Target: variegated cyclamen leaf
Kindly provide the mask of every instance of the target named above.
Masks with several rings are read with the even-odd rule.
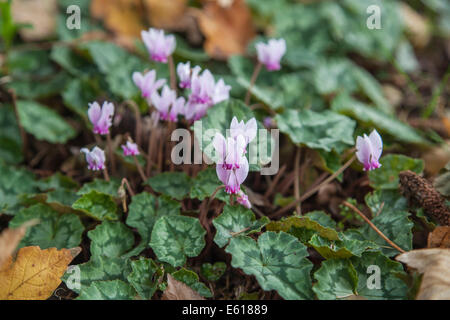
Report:
[[[205,241],[204,237],[206,232],[202,227],[198,219],[184,216],[163,216],[157,220],[153,228],[151,237],[150,246],[152,248],[159,260],[166,262],[175,267],[181,266],[185,264],[187,257],[194,257],[199,255],[205,245]]]
[[[307,259],[308,253],[305,246],[299,242],[297,238],[284,232],[275,233],[270,231],[262,234],[256,241],[247,236],[240,236],[231,239],[225,251],[232,255],[232,259],[231,263],[233,267],[242,269],[246,274],[255,276],[262,289],[268,291],[275,290],[285,299],[293,300],[304,299],[311,299],[313,296],[310,274],[312,263]]]
[[[75,299],[80,300],[134,300],[137,294],[133,287],[129,284],[123,281],[119,280],[112,280],[110,281],[97,281],[93,282],[90,286],[81,290],[80,295]]]
[[[91,240],[91,245],[90,249],[92,257],[101,256],[105,256],[111,258],[122,257],[131,249],[134,243],[134,237],[133,232],[122,223],[121,222],[105,221],[102,224],[98,225],[95,229],[88,232],[88,236]]]
[[[219,247],[224,247],[233,236],[234,234],[245,235],[261,231],[261,228],[265,226],[270,220],[266,217],[256,220],[254,213],[250,210],[240,205],[233,205],[235,206],[226,205],[221,215],[213,220],[213,224],[217,231],[214,240]]]

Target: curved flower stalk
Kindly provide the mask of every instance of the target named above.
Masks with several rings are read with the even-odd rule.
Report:
[[[148,31],[142,31],[141,34],[144,43],[150,55],[150,58],[156,62],[167,63],[169,55],[171,56],[176,46],[176,41],[174,35],[165,35],[164,31],[159,29],[150,28]]]
[[[86,148],[82,148],[79,152],[85,153],[86,160],[88,164],[88,169],[91,170],[96,171],[105,169],[105,154],[103,150],[96,146],[90,151]]]
[[[383,145],[381,137],[377,131],[374,129],[368,137],[365,133],[362,137],[358,135],[356,142],[356,155],[358,160],[362,163],[364,167],[364,171],[368,171],[376,169],[380,167],[379,159],[382,153]]]
[[[285,39],[282,38],[278,39],[270,39],[267,44],[262,42],[260,42],[255,45],[257,53],[258,64],[256,65],[250,80],[250,84],[246,94],[245,101],[247,105],[250,103],[251,91],[254,85],[263,65],[265,66],[268,71],[275,71],[281,69],[281,60],[286,51],[286,44]]]
[[[141,91],[142,97],[146,98],[150,98],[152,94],[158,90],[166,83],[165,79],[156,80],[156,70],[151,70],[144,74],[138,72],[134,72],[132,76],[133,81],[136,85]]]
[[[98,102],[89,103],[88,115],[89,119],[93,125],[93,132],[97,134],[103,135],[107,135],[112,124],[112,120],[114,112],[114,105],[106,100],[101,108]]]
[[[286,51],[286,44],[285,40],[281,38],[282,39],[270,39],[267,44],[260,42],[256,44],[257,56],[259,63],[265,65],[266,69],[269,71],[281,70],[281,66],[280,62],[282,58]]]

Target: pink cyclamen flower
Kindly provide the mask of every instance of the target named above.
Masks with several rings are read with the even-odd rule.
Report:
[[[134,72],[132,76],[133,81],[136,85],[141,91],[142,97],[147,98],[151,97],[151,95],[159,89],[165,84],[166,80],[162,79],[156,80],[156,70],[152,70],[144,74],[139,73],[141,72]]]
[[[222,78],[216,83],[213,76],[209,70],[205,70],[199,75],[199,69],[193,70],[191,81],[191,87],[192,91],[189,97],[189,101],[194,104],[206,104],[209,108],[213,105],[228,99],[229,97],[229,91],[231,90],[231,86],[225,84]]]
[[[162,120],[167,120],[169,119],[169,110],[170,106],[174,103],[176,98],[176,94],[174,90],[171,90],[166,84],[163,88],[161,95],[159,95],[156,91],[151,97],[151,101],[154,106],[158,111]]]
[[[178,118],[178,115],[183,115],[185,111],[185,107],[186,101],[184,97],[178,97],[172,104],[172,106],[168,115],[168,120],[172,122],[177,122]]]
[[[216,172],[220,180],[225,186],[225,191],[230,194],[237,194],[240,190],[240,186],[244,181],[248,175],[249,167],[248,160],[243,154],[242,150],[245,143],[245,139],[243,136],[239,136],[235,139],[231,138],[225,139],[220,133],[216,133],[213,141],[213,145],[219,157],[216,166]]]
[[[124,156],[135,156],[140,154],[137,144],[130,141],[126,141],[128,142],[126,144],[121,146],[123,150]]]
[[[280,62],[282,58],[286,51],[286,44],[285,40],[281,38],[282,39],[270,39],[267,44],[261,42],[256,44],[257,56],[259,62],[265,65],[267,70],[270,71],[280,70],[281,68]]]
[[[175,49],[176,45],[176,41],[174,35],[165,35],[163,30],[151,28],[150,27],[149,31],[142,31],[141,34],[143,41],[149,52],[151,59],[158,62],[167,63],[168,57],[172,54]]]
[[[362,137],[358,135],[356,142],[356,155],[358,159],[364,166],[364,171],[368,171],[376,169],[380,167],[379,159],[382,153],[383,145],[381,137],[376,130],[373,130],[368,137],[365,133]]]
[[[239,122],[238,121],[236,117],[233,117],[230,127],[230,133],[232,138],[235,138],[241,135],[245,138],[245,142],[244,153],[247,145],[249,143],[256,137],[257,131],[257,125],[255,117],[246,122],[245,124],[243,120]]]
[[[109,133],[109,129],[112,124],[112,120],[114,112],[114,105],[106,100],[101,108],[98,102],[89,103],[88,116],[90,120],[94,127],[93,132],[97,134],[105,135]]]
[[[247,195],[246,194],[242,192],[242,190],[238,192],[237,201],[240,204],[249,209],[252,207]]]
[[[80,151],[86,154],[86,160],[88,163],[88,169],[91,170],[97,171],[98,170],[103,170],[105,167],[105,154],[103,150],[96,146],[90,151],[86,148],[82,148]]]
[[[191,86],[191,72],[190,63],[189,61],[186,63],[179,63],[177,66],[177,73],[180,81],[179,83],[179,87],[183,89],[190,88]]]

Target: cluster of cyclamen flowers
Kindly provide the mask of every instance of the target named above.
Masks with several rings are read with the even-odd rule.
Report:
[[[112,120],[114,113],[114,106],[112,102],[105,101],[101,107],[98,102],[89,103],[88,117],[93,126],[93,133],[101,135],[109,135],[109,130],[112,125]],[[104,151],[97,146],[95,146],[91,151],[86,148],[82,148],[80,151],[86,155],[86,160],[88,163],[88,169],[95,171],[104,170],[106,169],[105,163],[106,159]],[[121,146],[125,156],[134,156],[139,155],[138,145],[129,140],[127,143]]]
[[[242,121],[238,122],[237,118],[233,117],[230,127],[230,137],[225,138],[221,133],[216,133],[213,143],[218,159],[216,163],[216,171],[220,180],[225,186],[225,191],[230,194],[237,194],[237,201],[248,208],[252,207],[247,196],[242,191],[240,186],[247,177],[249,169],[249,164],[245,155],[248,144],[256,137],[257,129],[257,124],[255,118],[250,119],[246,124]]]
[[[203,117],[209,108],[218,103],[229,99],[230,86],[226,85],[222,78],[216,83],[210,71],[206,69],[202,72],[199,66],[191,67],[190,62],[178,64],[176,70],[179,80],[178,87],[184,90],[190,90],[187,101],[183,96],[177,97],[176,90],[167,87],[165,78],[157,80],[155,70],[151,70],[143,74],[135,71],[132,76],[133,81],[140,90],[143,98],[157,109],[160,119],[176,123],[180,114],[188,120],[194,121]],[[249,171],[249,164],[245,155],[248,144],[256,137],[257,125],[255,118],[250,119],[247,123],[238,120],[234,117],[230,125],[230,137],[225,138],[222,134],[217,133],[212,142],[218,156],[216,167],[217,176],[224,185],[228,194],[237,196],[237,202],[248,208],[252,207],[247,195],[241,189],[241,185],[245,180]],[[152,60],[162,63],[172,62],[171,56],[176,46],[175,36],[171,35],[165,35],[163,30],[151,29],[147,31],[142,31],[142,38]],[[380,167],[379,159],[381,155],[383,146],[382,140],[377,131],[373,130],[369,136],[357,137],[356,144],[356,157],[363,165],[365,171],[373,170]],[[256,43],[258,66],[264,65],[269,72],[281,69],[280,61],[286,50],[286,44],[284,39],[271,39],[266,43]],[[106,100],[101,107],[97,101],[89,104],[88,116],[93,126],[93,133],[101,135],[108,135],[114,113],[114,105]],[[104,170],[107,177],[105,152],[96,145],[91,151],[83,147],[80,152],[85,153],[89,170]],[[130,140],[121,146],[125,156],[136,156],[140,154],[137,144]],[[270,126],[274,123],[271,118],[266,118],[264,122],[266,126]]]
[[[187,100],[182,96],[177,98],[176,91],[168,86],[165,79],[156,80],[156,70],[151,70],[143,74],[139,72],[135,72],[132,77],[134,82],[141,92],[142,97],[146,99],[149,105],[153,105],[157,110],[161,119],[177,123],[179,115],[184,116],[187,120],[194,121],[203,117],[209,108],[216,104],[229,99],[229,93],[232,87],[225,84],[222,78],[216,82],[211,72],[206,69],[201,72],[201,68],[198,65],[191,69],[190,62],[185,63],[179,63],[176,69],[179,80],[179,88],[191,90]],[[163,63],[170,62],[171,56],[176,46],[174,35],[165,35],[163,30],[151,29],[148,31],[142,31],[142,38],[152,60]],[[162,88],[161,92],[158,91]]]

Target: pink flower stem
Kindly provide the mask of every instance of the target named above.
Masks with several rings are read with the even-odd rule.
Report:
[[[175,66],[172,54],[171,56],[168,57],[168,61],[170,74],[170,83],[171,89],[176,91],[176,81]]]
[[[104,179],[108,182],[110,181],[110,179],[107,168],[105,167],[103,170]]]
[[[141,142],[142,126],[142,119],[140,110],[138,105],[132,100],[128,100],[124,102],[124,103],[132,108],[135,114],[136,121],[135,136],[135,141],[138,146],[140,146]]]
[[[136,156],[134,154],[133,156],[134,162],[140,175],[144,182],[148,179],[147,178],[143,171],[142,167],[139,162]]]
[[[107,137],[107,141],[109,157],[111,164],[112,173],[115,174],[116,172],[116,167],[115,160],[114,156],[113,149],[112,141],[110,132],[108,132]]]
[[[250,81],[250,84],[245,97],[245,104],[248,105],[249,105],[251,96],[251,91],[261,70],[262,68],[262,63],[258,62],[255,68]]]

